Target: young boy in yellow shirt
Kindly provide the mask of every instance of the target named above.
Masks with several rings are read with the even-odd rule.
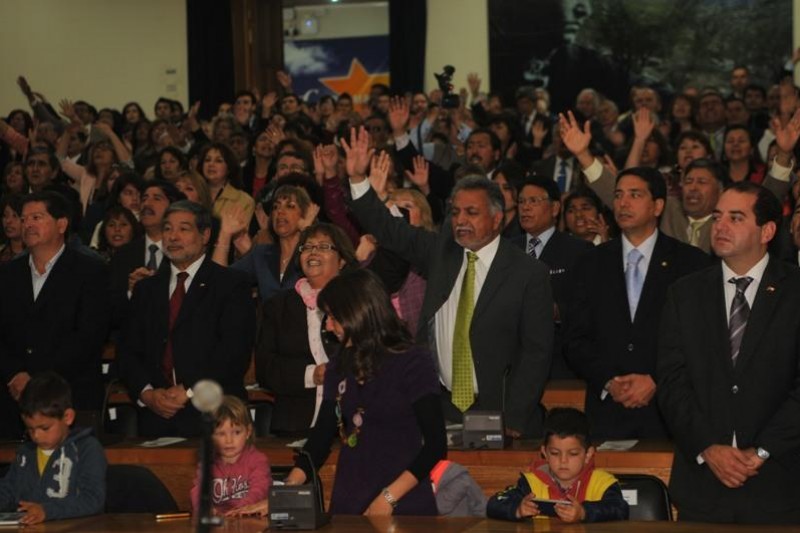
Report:
[[[628,520],[629,508],[623,497],[619,483],[612,474],[594,467],[595,448],[591,445],[588,420],[583,412],[570,408],[557,408],[550,412],[545,422],[545,434],[541,452],[544,459],[535,463],[531,471],[521,475],[516,486],[511,486],[493,496],[487,504],[487,517],[519,521],[532,518],[556,517],[567,523]],[[534,500],[555,500],[565,502],[553,505],[542,503],[537,504]]]

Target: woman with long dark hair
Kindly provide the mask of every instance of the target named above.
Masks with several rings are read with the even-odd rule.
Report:
[[[320,468],[327,458],[335,437],[342,439],[329,511],[334,514],[402,515],[437,515],[437,510],[429,477],[431,469],[446,455],[446,439],[443,415],[439,395],[440,387],[432,355],[424,348],[413,345],[410,334],[398,317],[382,284],[374,273],[361,269],[341,274],[329,281],[318,297],[318,306],[327,314],[326,329],[337,337],[341,346],[339,353],[333,356],[325,372],[323,400],[317,422],[304,448],[314,462],[312,466],[301,456],[286,479],[286,484],[300,484],[311,478],[312,468]],[[265,512],[265,502],[244,512]]]

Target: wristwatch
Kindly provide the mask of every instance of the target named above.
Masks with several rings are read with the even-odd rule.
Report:
[[[766,460],[770,458],[770,453],[762,447],[758,447],[756,451],[757,456],[762,460]]]

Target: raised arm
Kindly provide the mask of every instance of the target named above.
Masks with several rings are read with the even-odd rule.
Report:
[[[647,142],[655,126],[652,114],[649,109],[643,107],[637,110],[633,115],[634,137],[632,144],[625,163],[625,168],[638,167],[641,161],[641,157]]]

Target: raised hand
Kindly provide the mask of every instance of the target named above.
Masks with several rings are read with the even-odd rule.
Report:
[[[375,149],[369,149],[370,135],[362,125],[357,129],[351,128],[350,144],[345,138],[341,138],[341,144],[346,154],[346,168],[348,175],[354,183],[362,181],[366,176],[368,166]]]
[[[780,151],[787,153],[792,153],[800,135],[800,110],[797,110],[784,127],[778,117],[773,118],[772,126],[776,139],[776,144]]]
[[[356,259],[361,263],[367,261],[377,250],[377,242],[373,235],[365,234],[360,237],[359,243],[355,251]]]
[[[229,236],[233,236],[243,231],[247,228],[247,222],[244,215],[244,210],[242,206],[238,204],[235,204],[224,210],[221,215],[220,233]]]
[[[478,97],[480,92],[481,80],[477,73],[469,73],[467,76],[467,80],[471,95],[473,99]]]
[[[381,151],[379,155],[371,159],[369,178],[370,183],[372,187],[376,192],[380,198],[385,198],[387,194],[387,185],[388,177],[391,165],[391,159],[387,151]]]
[[[279,83],[284,89],[287,92],[292,92],[292,79],[290,75],[284,71],[280,70],[275,74]]]
[[[542,121],[538,120],[532,123],[531,130],[532,142],[533,146],[539,148],[543,146],[544,139],[546,136],[549,130]]]
[[[74,109],[74,106],[70,100],[66,99],[59,100],[59,108],[62,114],[70,120],[74,124],[79,125],[83,125],[80,119]]]
[[[276,104],[278,99],[276,92],[272,91],[265,94],[261,100],[262,108],[262,112],[265,112],[271,109]]]
[[[573,155],[577,156],[582,153],[587,152],[591,142],[590,122],[586,121],[582,130],[572,112],[568,111],[567,117],[563,114],[559,114],[559,125],[561,138],[565,145]]]
[[[390,100],[388,118],[394,136],[399,137],[407,132],[407,126],[409,119],[410,111],[408,101],[402,97],[394,97]]]
[[[183,125],[189,132],[194,132],[201,128],[197,119],[201,103],[200,101],[196,101],[190,108],[187,114],[186,120],[185,120]]]
[[[636,139],[645,140],[649,138],[655,126],[654,120],[650,110],[644,107],[642,107],[635,112],[633,116],[633,121],[635,136]]]
[[[406,170],[405,175],[413,184],[419,188],[421,192],[427,196],[430,192],[429,179],[429,165],[426,159],[422,156],[415,156],[412,160],[413,172]]]
[[[320,211],[320,206],[313,202],[311,202],[308,207],[305,214],[298,222],[298,228],[302,231],[311,226],[315,222]]]

